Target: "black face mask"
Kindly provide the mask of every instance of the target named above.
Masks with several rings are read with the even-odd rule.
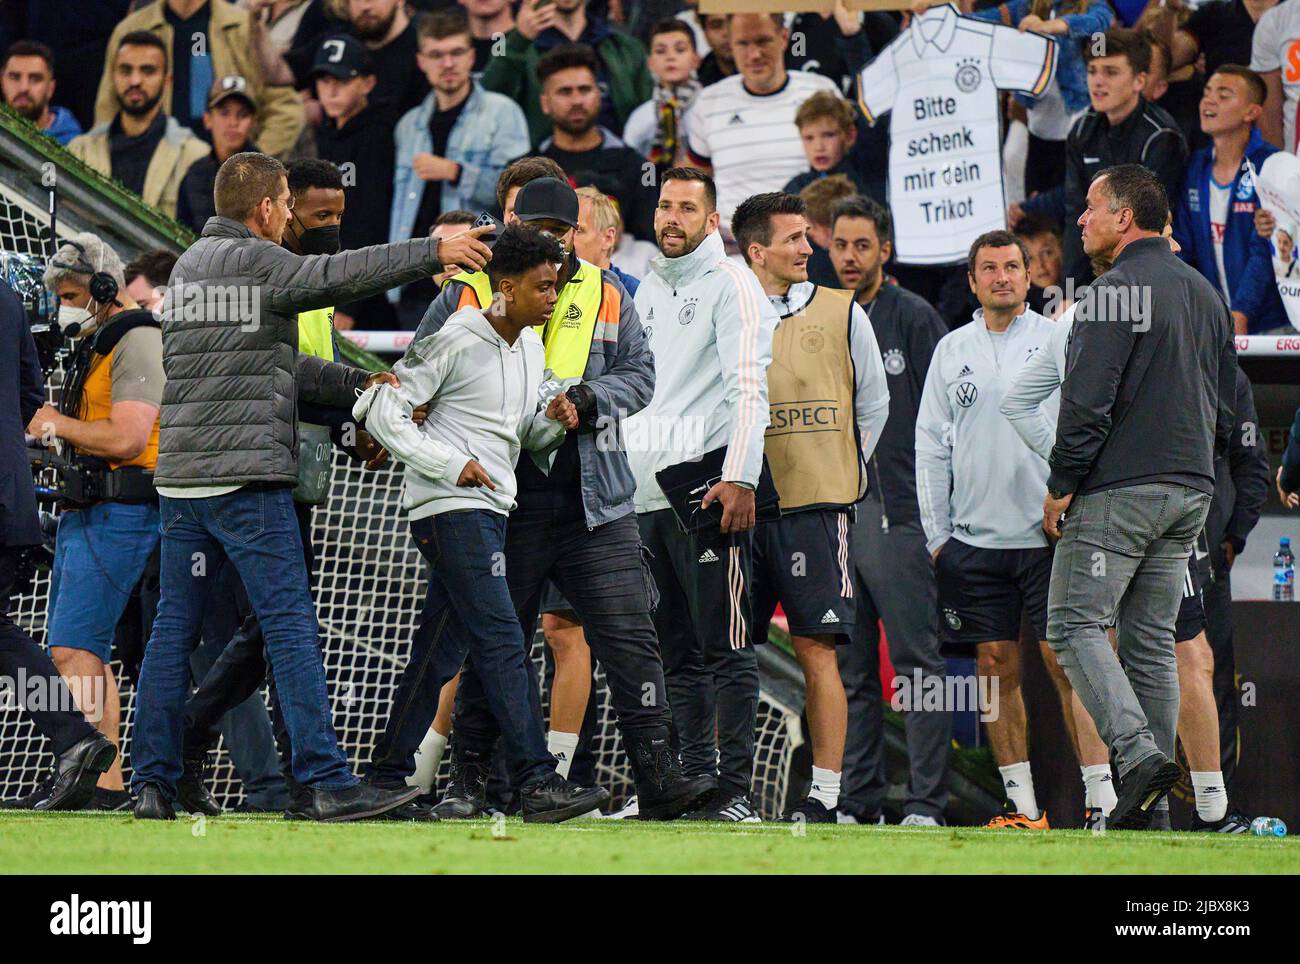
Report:
[[[330,225],[304,229],[298,236],[298,245],[304,255],[326,254],[337,254],[340,249],[340,225]]]

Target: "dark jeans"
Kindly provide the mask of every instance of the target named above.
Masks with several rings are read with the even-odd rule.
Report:
[[[556,762],[547,750],[541,715],[529,691],[532,669],[508,589],[506,575],[506,516],[486,510],[462,510],[411,521],[411,533],[430,568],[426,600],[412,640],[411,653],[398,685],[385,729],[374,749],[367,778],[379,786],[404,787],[406,777],[414,772],[414,755],[435,716],[442,687],[455,673],[470,671],[481,684],[488,711],[505,736],[512,772],[519,786],[525,786],[553,772]]]
[[[186,703],[184,749],[186,756],[200,755],[215,747],[219,731],[225,731],[227,746],[252,803],[267,809],[280,809],[283,781],[276,779],[280,789],[272,789],[262,761],[273,731],[265,723],[266,711],[257,692],[270,676],[274,741],[280,752],[281,769],[286,779],[292,779],[288,739],[273,677],[268,671],[263,632],[233,565],[226,564],[216,592],[221,593],[221,612],[209,612],[205,625],[205,642],[209,634],[220,638],[223,647],[202,675],[195,671],[200,684]],[[302,545],[309,586],[314,586],[314,550],[311,539],[312,507],[295,501],[294,510]],[[244,706],[256,708],[262,722],[237,723],[235,714],[244,714]]]
[[[59,672],[46,652],[9,615],[15,588],[16,571],[22,549],[17,547],[0,546],[0,676],[12,681],[17,690],[9,692],[7,687],[0,687],[0,704],[10,703],[24,709],[38,731],[50,741],[52,751],[58,755],[95,732],[78,709]],[[47,695],[49,702],[42,707],[23,704],[31,681],[41,681],[39,691]]]
[[[189,656],[200,639],[205,606],[223,556],[234,564],[262,626],[292,747],[294,778],[304,786],[327,790],[344,789],[357,781],[337,743],[317,637],[318,630],[290,488],[246,486],[233,493],[209,498],[184,499],[162,498],[161,598],[158,614],[142,668],[133,741],[133,789],[152,783],[171,796],[182,769],[182,731],[190,678]]]
[[[635,515],[631,513],[589,530],[583,521],[559,510],[520,508],[510,516],[506,537],[506,571],[511,597],[525,640],[531,640],[537,623],[540,598],[546,579],[553,579],[579,616],[594,659],[603,666],[621,731],[669,726],[668,699],[653,618],[657,593],[646,561]],[[473,670],[462,674],[458,689],[453,730],[460,745],[490,751],[499,732],[485,704],[482,684]]]

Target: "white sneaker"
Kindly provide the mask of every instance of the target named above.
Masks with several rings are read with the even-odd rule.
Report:
[[[900,826],[923,827],[939,827],[944,826],[936,818],[921,814],[906,814],[900,822]]]
[[[601,814],[598,811],[588,815],[607,819],[629,819],[639,817],[639,807],[637,797],[634,795],[618,810],[609,814]]]
[[[861,820],[854,815],[841,810],[837,812],[837,823],[843,825],[886,825],[886,820],[882,812],[875,819],[865,820]]]

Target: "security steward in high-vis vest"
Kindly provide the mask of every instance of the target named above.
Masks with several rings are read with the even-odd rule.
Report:
[[[533,224],[560,239],[568,257],[560,273],[560,295],[550,322],[541,331],[549,373],[545,393],[563,385],[579,412],[580,425],[546,463],[522,455],[517,466],[518,499],[507,529],[505,571],[525,640],[533,639],[543,585],[552,578],[582,620],[593,655],[604,667],[627,753],[634,769],[642,819],[672,819],[684,813],[711,788],[706,780],[685,778],[669,743],[669,712],[657,637],[651,616],[657,594],[645,562],[633,504],[635,482],[622,447],[619,424],[648,404],[654,389],[653,359],[632,300],[614,274],[581,260],[573,253],[573,236],[578,220],[578,196],[570,186],[554,177],[541,177],[524,184],[506,218]],[[463,668],[457,695],[451,788],[435,810],[442,819],[475,816],[483,809],[485,784],[498,733],[472,665]],[[462,274],[448,281],[420,324],[416,340],[437,330],[451,313],[467,305],[483,307],[491,303],[486,275]],[[405,732],[384,734],[384,760],[410,760],[432,720],[412,720]],[[384,785],[398,785],[408,774],[373,766],[370,778]]]
[[[204,781],[205,764],[221,733],[219,727],[226,714],[254,694],[267,681],[268,667],[261,628],[232,566],[226,566],[222,590],[230,594],[230,610],[236,614],[235,631],[186,704],[182,777],[177,786],[178,798],[189,812],[220,813],[220,808]],[[374,469],[383,464],[387,455],[368,435],[353,424],[350,411],[299,400],[299,482],[292,495],[310,582],[314,585],[313,508],[328,501],[334,444]],[[340,170],[329,161],[310,159],[295,162],[288,167],[288,188],[295,199],[281,244],[296,255],[333,254],[340,249],[339,232],[345,201]],[[298,313],[299,352],[340,362],[333,322],[333,306]],[[263,809],[282,809],[288,798],[282,786],[262,772],[239,772],[246,785],[275,787],[251,803]],[[292,782],[287,739],[278,709],[274,714],[277,741],[282,753],[281,770],[287,782]],[[250,726],[227,732],[227,740],[250,733]],[[268,754],[249,752],[244,759],[266,759]]]
[[[883,361],[871,325],[850,291],[815,286],[807,280],[807,261],[811,253],[803,202],[797,196],[775,191],[744,200],[733,216],[732,229],[743,255],[782,319],[774,334],[768,378],[770,417],[764,449],[780,499],[782,518],[754,529],[752,589],[754,642],[762,642],[778,601],[784,610],[797,657],[805,676],[813,761],[810,794],[786,819],[836,823],[848,707],[837,663],[836,645],[851,640],[855,614],[854,585],[849,538],[854,504],[866,493],[866,467],[887,417],[889,398]]]
[[[81,339],[68,366],[58,408],[42,406],[27,428],[49,446],[57,439],[72,467],[60,473],[63,495],[53,568],[47,626],[51,655],[84,713],[113,745],[119,745],[120,707],[117,683],[110,665],[115,629],[159,541],[159,507],[152,479],[158,451],[160,409],[164,382],[160,322],[126,295],[123,264],[119,256],[94,233],[77,234],[59,248],[45,271],[44,284],[60,298],[60,327]],[[113,810],[130,801],[123,788],[120,764],[116,762],[100,779],[92,804]]]

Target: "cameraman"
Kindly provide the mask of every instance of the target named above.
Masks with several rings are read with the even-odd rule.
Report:
[[[57,534],[47,625],[51,656],[82,709],[114,746],[119,748],[120,704],[117,683],[109,665],[115,627],[159,540],[159,509],[151,481],[158,450],[160,408],[164,382],[159,321],[125,293],[124,267],[117,253],[95,234],[82,232],[61,246],[45,271],[44,285],[58,296],[60,326],[83,338],[71,361],[58,408],[44,404],[29,423],[28,431],[48,447],[61,440],[72,469],[63,473],[64,500]],[[119,761],[102,777],[94,798],[97,806],[116,809],[126,801]]]
[[[89,801],[98,775],[109,768],[117,753],[112,746],[88,724],[76,707],[47,654],[9,615],[13,596],[19,593],[24,550],[42,542],[31,475],[26,457],[22,427],[43,402],[44,390],[35,345],[24,317],[23,306],[6,282],[0,279],[0,450],[6,454],[0,465],[0,484],[6,499],[0,506],[0,679],[9,685],[0,687],[0,706],[16,696],[21,707],[34,682],[43,679],[46,699],[23,706],[38,731],[48,739],[57,761],[51,778],[42,783],[38,793],[19,801],[6,801],[3,806],[38,807],[48,810],[78,809]]]

